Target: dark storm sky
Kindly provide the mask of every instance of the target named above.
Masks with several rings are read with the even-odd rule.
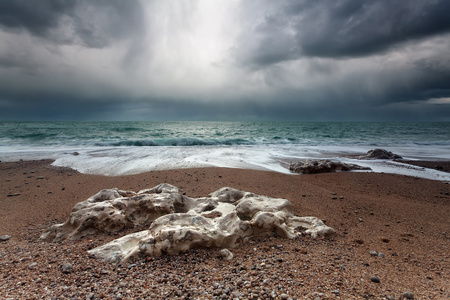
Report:
[[[201,1],[119,1],[4,0],[0,2],[0,120],[225,120],[374,121],[378,120],[405,121],[450,121],[450,1],[389,0],[381,1],[244,1],[207,0]]]

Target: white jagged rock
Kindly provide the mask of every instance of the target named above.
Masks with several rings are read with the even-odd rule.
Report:
[[[132,228],[138,226],[148,226],[156,219],[161,216],[173,213],[177,211],[187,211],[193,203],[190,198],[184,197],[178,193],[178,188],[168,184],[161,184],[153,188],[139,192],[123,191],[116,189],[106,189],[75,205],[69,217],[65,223],[51,226],[41,237],[41,239],[48,240],[55,242],[66,239],[78,239],[84,236],[100,232],[117,232],[127,228]]]
[[[90,255],[107,262],[118,263],[126,261],[131,257],[142,255],[157,257],[163,254],[175,255],[193,248],[231,248],[253,236],[267,236],[275,233],[284,238],[294,238],[303,234],[310,234],[313,238],[322,237],[334,233],[334,229],[325,225],[320,219],[313,217],[296,217],[293,213],[291,202],[285,199],[267,197],[226,187],[219,190],[205,197],[195,199],[180,194],[178,188],[168,184],[161,184],[153,188],[135,192],[112,189],[103,190],[86,200],[75,205],[66,223],[51,226],[42,234],[41,239],[57,241],[65,239],[76,239],[98,232],[116,232],[126,228],[145,226],[149,229],[125,236],[89,251]],[[225,259],[232,259],[226,252]]]

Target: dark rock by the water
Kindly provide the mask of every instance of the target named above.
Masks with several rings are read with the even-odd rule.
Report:
[[[365,159],[369,160],[374,159],[391,159],[389,160],[398,159],[402,159],[402,157],[398,155],[384,149],[376,148],[378,149],[371,150],[369,151],[364,155],[359,156],[358,159]]]
[[[305,160],[291,163],[289,169],[293,172],[297,173],[310,174],[323,173],[339,171],[364,170],[372,170],[368,167],[364,167],[354,164],[348,164],[340,162],[336,162],[328,160]]]

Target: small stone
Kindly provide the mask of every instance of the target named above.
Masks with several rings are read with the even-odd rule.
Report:
[[[395,297],[393,296],[387,296],[387,298],[386,296],[387,300],[395,300]]]
[[[231,260],[233,258],[233,254],[227,249],[221,249],[219,252],[220,256],[226,260]]]
[[[281,299],[288,299],[288,295],[284,293],[280,295]]]
[[[409,292],[405,292],[402,294],[403,298],[408,299],[414,299],[414,297],[413,293]]]
[[[8,235],[3,235],[0,237],[0,241],[4,241],[2,242],[9,240],[10,238],[10,236]]]
[[[380,283],[380,279],[377,277],[372,277],[370,278],[372,282],[376,283]]]
[[[8,194],[7,197],[12,197],[19,196],[22,194],[18,193],[13,193],[15,194]]]
[[[386,256],[384,254],[380,252],[379,254],[378,252],[378,257],[383,258]]]
[[[68,263],[67,263],[63,265],[62,266],[61,268],[63,273],[68,274],[73,272],[73,268],[72,264]]]
[[[371,257],[372,256],[378,256],[378,253],[376,251],[372,250],[370,252]]]
[[[344,199],[344,196],[340,196],[340,199]]]
[[[38,263],[35,262],[31,263],[28,267],[31,269],[36,267],[38,265],[36,264]]]

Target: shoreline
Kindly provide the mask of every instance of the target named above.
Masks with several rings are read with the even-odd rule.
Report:
[[[5,275],[0,291],[6,297],[21,298],[44,297],[78,297],[84,299],[89,296],[113,298],[120,294],[123,299],[150,296],[157,299],[167,297],[183,299],[189,294],[192,298],[209,299],[215,295],[230,299],[234,293],[241,298],[270,298],[273,291],[278,299],[283,293],[291,297],[315,299],[343,299],[399,297],[403,292],[412,292],[417,299],[429,298],[440,299],[450,296],[450,270],[449,255],[450,185],[445,182],[392,174],[348,172],[293,176],[269,171],[221,168],[201,168],[158,171],[116,177],[82,174],[72,169],[51,166],[51,160],[0,163],[0,235],[11,235],[10,240],[0,243],[0,272]],[[276,237],[254,238],[232,250],[234,257],[229,263],[218,258],[217,249],[199,249],[181,255],[139,259],[116,269],[111,265],[89,258],[85,250],[98,246],[121,236],[122,234],[100,234],[75,241],[66,241],[57,244],[40,242],[38,238],[49,225],[65,221],[74,205],[103,189],[116,187],[120,189],[137,191],[165,182],[175,185],[190,197],[202,197],[225,186],[272,197],[291,200],[296,216],[318,216],[337,231],[336,236],[322,240],[286,240]],[[72,263],[74,271],[69,273],[60,272],[64,263]],[[371,256],[370,251],[382,252],[385,257]],[[380,283],[371,282],[371,277],[379,277]]]
[[[396,161],[407,164],[418,166],[423,168],[427,168],[444,172],[449,173],[450,173],[450,161],[444,160],[440,161],[432,160],[426,161],[428,160],[396,160]]]

